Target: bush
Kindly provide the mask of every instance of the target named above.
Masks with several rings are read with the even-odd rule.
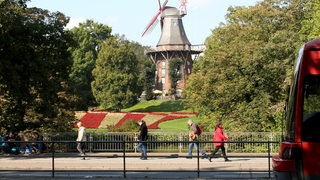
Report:
[[[138,132],[139,130],[139,124],[134,120],[128,120],[124,122],[122,126],[117,126],[111,125],[107,126],[108,133],[109,132]]]

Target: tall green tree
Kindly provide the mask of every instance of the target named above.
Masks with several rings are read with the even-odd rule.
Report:
[[[149,51],[152,49],[149,47],[143,46],[140,44],[136,42],[130,42],[130,43],[137,58],[138,62],[138,64],[136,68],[138,69],[138,82],[139,88],[143,88],[141,89],[145,91],[146,96],[145,97],[146,100],[150,100],[153,99],[154,94],[153,93],[154,86],[155,70],[155,64],[151,62],[151,60],[145,55],[145,51]]]
[[[318,38],[320,35],[320,0],[311,0],[307,2],[305,11],[306,11],[304,19],[301,24],[302,24],[302,27],[300,31],[300,35],[302,40],[305,41],[309,41],[313,39]]]
[[[129,41],[123,40],[117,37],[113,37],[108,39],[103,45],[99,53],[95,68],[94,67],[93,73],[94,81],[92,82],[92,86],[93,94],[98,102],[102,108],[110,108],[120,112],[123,107],[127,107],[136,103],[142,91],[138,83],[138,71],[137,67],[138,61],[131,43]]]
[[[52,13],[46,10],[35,8],[27,8],[26,0],[15,1],[13,0],[4,0],[0,2],[0,127],[8,131],[18,131],[28,129],[37,129],[49,131],[59,131],[69,129],[73,122],[74,116],[70,104],[74,98],[68,84],[68,71],[72,63],[70,54],[67,50],[72,44],[72,40],[69,32],[64,29],[69,20],[63,14],[58,12]]]
[[[154,90],[155,76],[155,72],[156,68],[154,63],[149,62],[151,61],[146,61],[148,62],[145,62],[145,65],[143,69],[144,69],[142,75],[144,75],[144,79],[143,88],[146,94],[145,99],[148,101],[154,99],[153,88]]]
[[[176,98],[177,83],[180,79],[181,81],[181,68],[182,60],[180,58],[176,57],[175,57],[170,60],[169,61],[169,77],[171,82],[171,86],[170,93],[174,98],[175,100]]]
[[[100,24],[95,22],[91,20],[88,20],[84,23],[80,23],[78,27],[73,28],[71,31],[74,38],[78,45],[78,46],[69,49],[72,54],[73,62],[72,70],[70,74],[70,77],[74,84],[77,93],[80,99],[76,104],[78,110],[87,110],[91,106],[96,106],[97,104],[93,95],[91,87],[91,82],[93,81],[92,70],[94,69],[98,54],[103,44],[107,38],[111,37],[111,33],[112,29],[106,25]]]
[[[302,44],[297,33],[301,27],[300,22],[304,11],[300,1],[278,0],[266,0],[251,7],[229,7],[229,12],[226,17],[227,23],[221,25],[217,28],[213,30],[212,35],[206,40],[206,50],[203,57],[196,62],[193,73],[188,80],[186,90],[187,100],[190,106],[200,112],[204,117],[205,122],[209,124],[213,124],[218,120],[224,120],[226,129],[236,131],[265,131],[280,130],[281,116],[286,96],[284,83],[288,78],[288,74],[291,74],[297,48]]]

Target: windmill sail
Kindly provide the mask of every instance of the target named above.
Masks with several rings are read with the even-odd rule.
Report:
[[[149,28],[146,28],[142,35],[142,37],[148,36],[155,28],[157,25],[158,23],[159,25],[159,20],[157,19],[149,26],[147,27]]]
[[[158,23],[159,19],[158,21],[158,17],[162,12],[164,8],[168,2],[168,0],[167,0],[162,4],[163,5],[159,7],[159,10],[156,15],[152,18],[150,22],[145,29],[142,34],[143,37],[146,34],[150,33]],[[160,4],[160,1],[159,2]]]
[[[187,14],[186,6],[187,0],[180,0],[180,5],[179,9],[180,11],[180,15],[183,16]]]

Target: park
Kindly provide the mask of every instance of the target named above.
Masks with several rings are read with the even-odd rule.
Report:
[[[159,41],[152,46],[140,44],[138,39],[127,39],[126,35],[119,34],[115,24],[102,23],[92,19],[86,19],[73,26],[68,26],[74,18],[58,10],[50,10],[28,0],[0,0],[0,21],[0,94],[1,178],[22,178],[25,174],[32,178],[159,178],[193,178],[304,179],[320,179],[320,170],[320,153],[319,122],[320,78],[319,0],[260,0],[249,6],[230,6],[226,8],[225,21],[217,25],[211,24],[210,31],[200,44],[192,44],[188,32],[195,29],[197,34],[202,35],[207,29],[197,29],[196,23],[211,23],[216,18],[205,15],[192,22],[191,18],[197,14],[195,3],[205,3],[200,0],[154,0],[155,8],[145,8],[143,12],[133,7],[142,1],[136,2],[123,12],[116,1],[108,2],[102,14],[110,15],[115,10],[126,13],[127,18],[121,20],[121,25],[128,25],[126,30],[141,29],[142,37],[150,33],[159,21]],[[146,12],[141,18],[151,19],[144,30],[138,25],[142,19],[134,15]],[[82,4],[80,0],[74,6]],[[129,26],[133,21],[137,24]],[[194,26],[184,26],[190,23]],[[217,155],[214,150],[220,150]]]

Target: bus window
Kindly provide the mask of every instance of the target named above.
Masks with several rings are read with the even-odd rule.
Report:
[[[301,63],[304,52],[304,45],[300,48],[299,52],[298,57],[296,60],[294,73],[292,78],[292,82],[289,95],[288,97],[288,101],[286,105],[285,116],[286,124],[285,128],[286,127],[284,136],[284,140],[287,141],[292,142],[294,141],[295,133],[294,127],[295,125],[295,112],[297,91],[297,87],[299,72],[300,66],[301,68]]]
[[[320,75],[306,75],[305,80],[304,90],[303,109],[303,115],[302,132],[301,136],[303,141],[315,142],[320,141],[320,130],[319,132],[320,126]]]

